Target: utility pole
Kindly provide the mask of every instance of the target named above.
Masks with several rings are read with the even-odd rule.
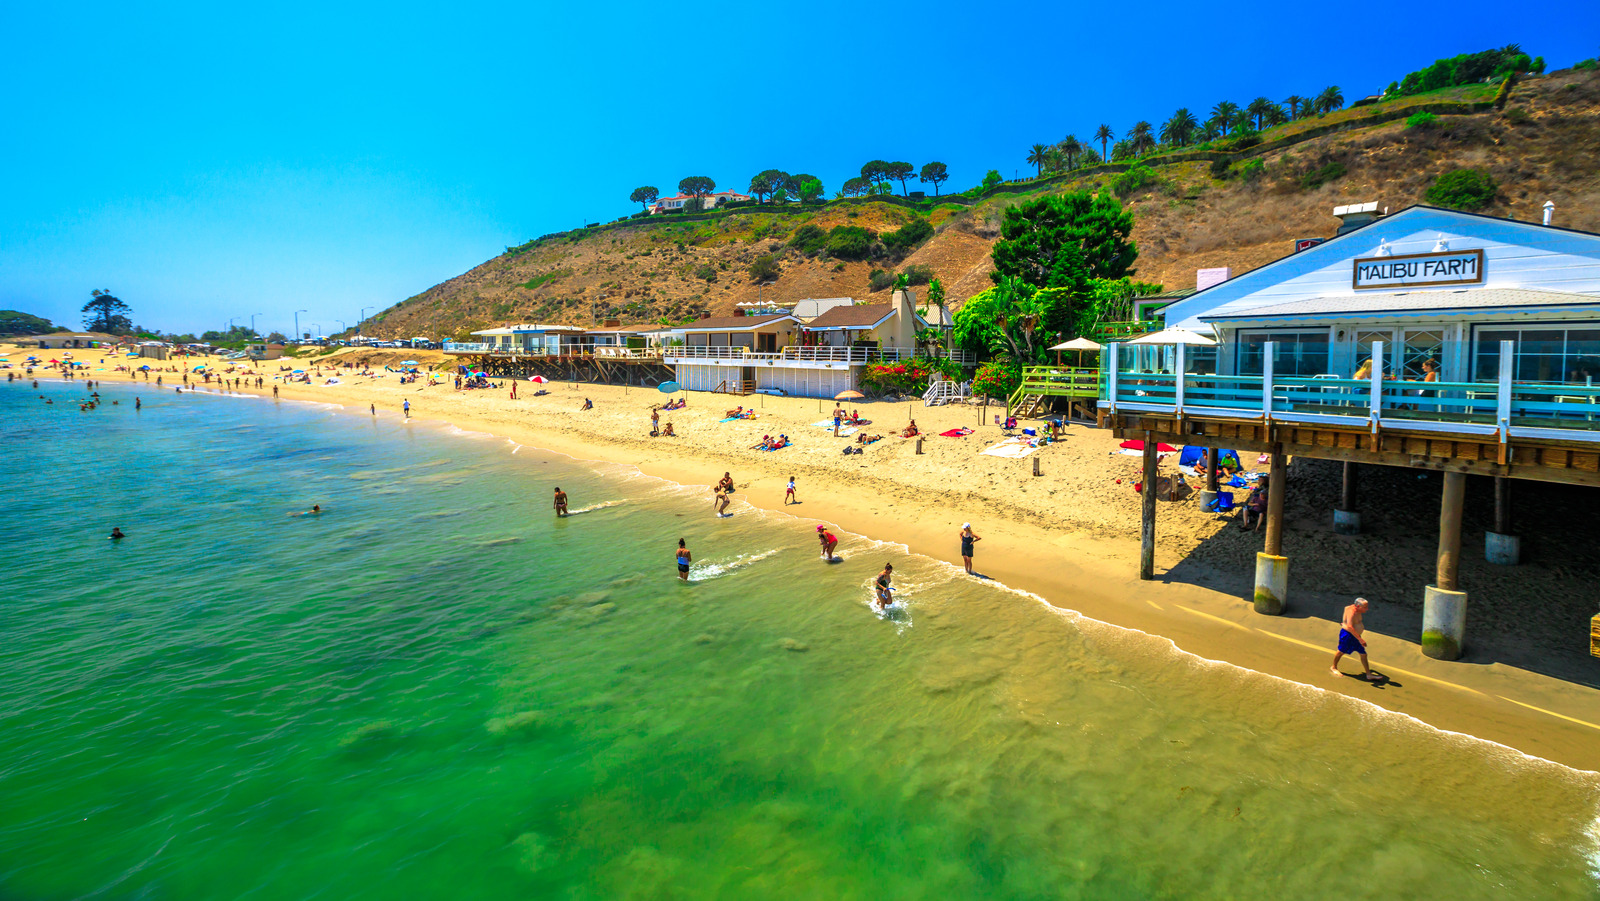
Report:
[[[258,316],[263,314],[258,313],[256,314],[251,314],[251,325],[250,329],[253,337],[258,337],[254,324],[254,319]]]
[[[358,323],[358,333],[364,334],[364,324],[366,316],[366,311],[372,308],[371,306],[361,308],[361,317]]]
[[[301,312],[307,312],[307,310],[298,310],[294,312],[295,332],[293,337],[294,343],[299,344],[302,339],[302,336],[298,324],[298,314]]]

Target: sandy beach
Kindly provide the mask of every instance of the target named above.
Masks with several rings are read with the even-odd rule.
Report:
[[[1156,582],[1137,580],[1140,459],[1120,454],[1109,432],[1073,424],[1058,442],[1017,458],[982,454],[1004,438],[992,419],[1000,407],[869,402],[848,404],[870,422],[860,432],[886,437],[851,455],[857,435],[835,437],[827,426],[834,402],[808,399],[690,393],[686,409],[661,413],[678,437],[650,437],[650,411],[669,398],[653,389],[565,383],[537,386],[519,381],[514,401],[508,388],[456,391],[448,375],[404,385],[384,367],[415,358],[425,367],[446,365],[442,353],[422,351],[345,351],[316,363],[286,359],[257,364],[240,392],[294,401],[339,404],[351,415],[396,417],[407,399],[414,419],[438,421],[583,459],[632,465],[649,474],[707,488],[729,471],[744,502],[797,517],[797,530],[825,523],[960,565],[958,531],[969,520],[979,536],[975,571],[1065,611],[1167,638],[1195,655],[1352,696],[1449,731],[1466,733],[1581,769],[1600,770],[1600,662],[1587,656],[1587,621],[1594,603],[1578,586],[1593,583],[1558,543],[1587,541],[1583,532],[1539,534],[1545,550],[1524,566],[1495,569],[1482,561],[1481,531],[1470,531],[1462,579],[1472,597],[1468,660],[1451,664],[1425,658],[1417,644],[1421,590],[1431,577],[1438,484],[1400,469],[1373,474],[1362,486],[1371,508],[1368,535],[1335,537],[1327,521],[1338,486],[1337,469],[1319,461],[1292,461],[1285,549],[1291,560],[1290,610],[1280,618],[1255,615],[1248,600],[1253,557],[1263,539],[1188,501],[1159,503]],[[1368,622],[1372,664],[1391,681],[1375,685],[1328,673],[1341,607],[1357,593],[1373,600]],[[192,358],[150,364],[160,372],[131,379],[167,393],[182,385],[180,371],[206,361],[223,370],[227,363]],[[130,382],[115,358],[79,350],[80,379]],[[1523,506],[1563,516],[1563,498],[1532,485]],[[370,377],[327,366],[327,361],[361,360],[376,371]],[[311,369],[312,383],[279,384],[281,369]],[[788,435],[793,445],[773,452],[755,449],[764,436]],[[757,418],[724,422],[726,412],[740,405],[754,410]],[[15,368],[26,354],[57,355],[20,346],[6,349]],[[921,442],[896,436],[914,418],[925,437]],[[800,502],[785,504],[784,487],[792,475]],[[939,435],[959,427],[976,430],[965,438]],[[1176,472],[1175,454],[1162,461],[1163,475]],[[200,395],[220,389],[195,380]],[[1359,673],[1358,661],[1346,660],[1344,672]]]

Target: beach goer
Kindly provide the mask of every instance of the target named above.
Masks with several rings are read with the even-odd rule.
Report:
[[[568,498],[566,493],[562,491],[559,487],[555,487],[554,492],[554,505],[557,516],[562,517],[568,515]]]
[[[584,403],[581,410],[586,411],[592,409],[593,405],[591,400],[585,397]]]
[[[691,552],[687,549],[685,540],[680,537],[675,554],[680,580],[687,581],[688,579],[692,557]]]
[[[838,542],[838,538],[831,533],[825,526],[819,524],[817,527],[818,536],[822,551],[822,558],[831,562],[834,558],[834,550]]]
[[[651,420],[651,435],[655,436],[659,435],[660,429],[660,417],[658,408],[652,408],[650,420]]]
[[[409,419],[410,403],[408,398],[403,401],[403,411],[405,418]]]
[[[375,416],[375,403],[369,403],[369,410],[371,415]]]
[[[785,494],[784,503],[788,504],[792,502],[797,502],[795,477],[791,476],[788,481]]]
[[[887,564],[874,580],[875,602],[874,606],[877,611],[881,612],[893,603],[893,595],[892,577],[893,569],[892,564]]]
[[[136,397],[136,411],[142,410],[142,399]]]
[[[973,575],[972,560],[975,542],[982,539],[974,533],[970,522],[963,524],[960,535],[961,553],[964,563],[966,574]]]
[[[1358,656],[1363,666],[1363,679],[1370,681],[1376,680],[1368,662],[1367,643],[1364,637],[1363,617],[1369,606],[1369,602],[1364,598],[1358,598],[1344,609],[1337,647],[1330,670],[1335,675],[1344,675],[1337,665],[1345,654],[1354,654]]]
[[[122,532],[119,527],[113,527],[109,537],[110,540],[118,540],[126,537],[125,533]]]
[[[731,473],[725,471],[724,475],[721,480],[717,483],[717,489],[726,491],[730,493],[734,490],[734,483],[731,477]]]
[[[715,515],[724,516],[730,503],[731,489],[724,490],[719,486],[715,493],[713,502]]]
[[[1242,529],[1249,531],[1258,531],[1264,522],[1268,504],[1269,487],[1268,482],[1268,476],[1264,475],[1257,480],[1256,487],[1251,490],[1240,515]]]
[[[672,422],[668,421],[665,425],[661,436],[668,437],[676,437]]]

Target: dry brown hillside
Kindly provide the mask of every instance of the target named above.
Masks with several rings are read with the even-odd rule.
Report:
[[[1373,200],[1394,210],[1422,202],[1424,191],[1441,172],[1460,167],[1484,168],[1501,184],[1490,214],[1537,221],[1543,201],[1554,200],[1558,225],[1600,232],[1600,176],[1594,164],[1600,141],[1600,73],[1566,71],[1524,81],[1504,110],[1444,116],[1430,129],[1395,121],[1326,135],[1258,156],[1264,166],[1257,178],[1213,178],[1208,162],[1190,162],[1157,167],[1161,181],[1125,199],[1136,216],[1137,278],[1174,288],[1193,287],[1196,268],[1227,266],[1237,274],[1288,254],[1292,239],[1333,233],[1332,206]],[[937,234],[907,257],[854,262],[807,256],[784,244],[795,229],[808,222],[825,229],[846,223],[884,232],[898,228],[917,213],[888,203],[833,204],[810,213],[745,210],[712,221],[649,220],[534,242],[526,251],[502,255],[382,312],[367,328],[374,335],[458,337],[476,328],[518,322],[556,322],[585,325],[613,317],[636,323],[683,319],[702,310],[729,314],[739,302],[845,296],[868,298],[870,271],[926,264],[942,279],[955,303],[989,286],[989,254],[1004,208],[1034,194],[996,195],[965,208],[940,207],[930,217]],[[758,288],[746,269],[757,255],[776,253],[782,270],[775,283]],[[1111,174],[1043,183],[1036,192],[1106,188]],[[1337,172],[1317,185],[1313,173]]]

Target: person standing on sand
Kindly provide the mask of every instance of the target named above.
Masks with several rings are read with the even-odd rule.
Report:
[[[511,383],[510,396],[511,400],[517,400],[517,384],[514,379]]]
[[[405,418],[409,420],[410,403],[408,398],[403,401],[403,410]]]
[[[824,525],[819,524],[817,527],[818,536],[822,549],[822,555],[823,559],[831,562],[834,558],[834,550],[837,546],[838,540]]]
[[[680,538],[675,553],[675,557],[678,569],[680,580],[684,581],[688,580],[692,556],[691,552],[687,549],[685,539]]]
[[[784,502],[786,505],[790,503],[797,503],[795,477],[791,475],[788,481],[786,491]]]
[[[1364,637],[1363,617],[1369,606],[1369,602],[1364,598],[1357,598],[1352,604],[1347,606],[1344,610],[1336,653],[1330,671],[1336,675],[1344,675],[1337,665],[1345,654],[1355,654],[1359,656],[1364,670],[1362,678],[1368,681],[1374,681],[1374,676],[1369,665],[1367,651],[1367,643]]]
[[[659,408],[652,408],[651,415],[651,437],[659,435]]]
[[[554,490],[554,504],[557,517],[564,517],[568,515],[568,501],[567,494],[557,486]]]
[[[972,560],[975,542],[981,540],[981,537],[975,535],[970,522],[963,524],[960,535],[961,551],[967,575],[973,575]]]

